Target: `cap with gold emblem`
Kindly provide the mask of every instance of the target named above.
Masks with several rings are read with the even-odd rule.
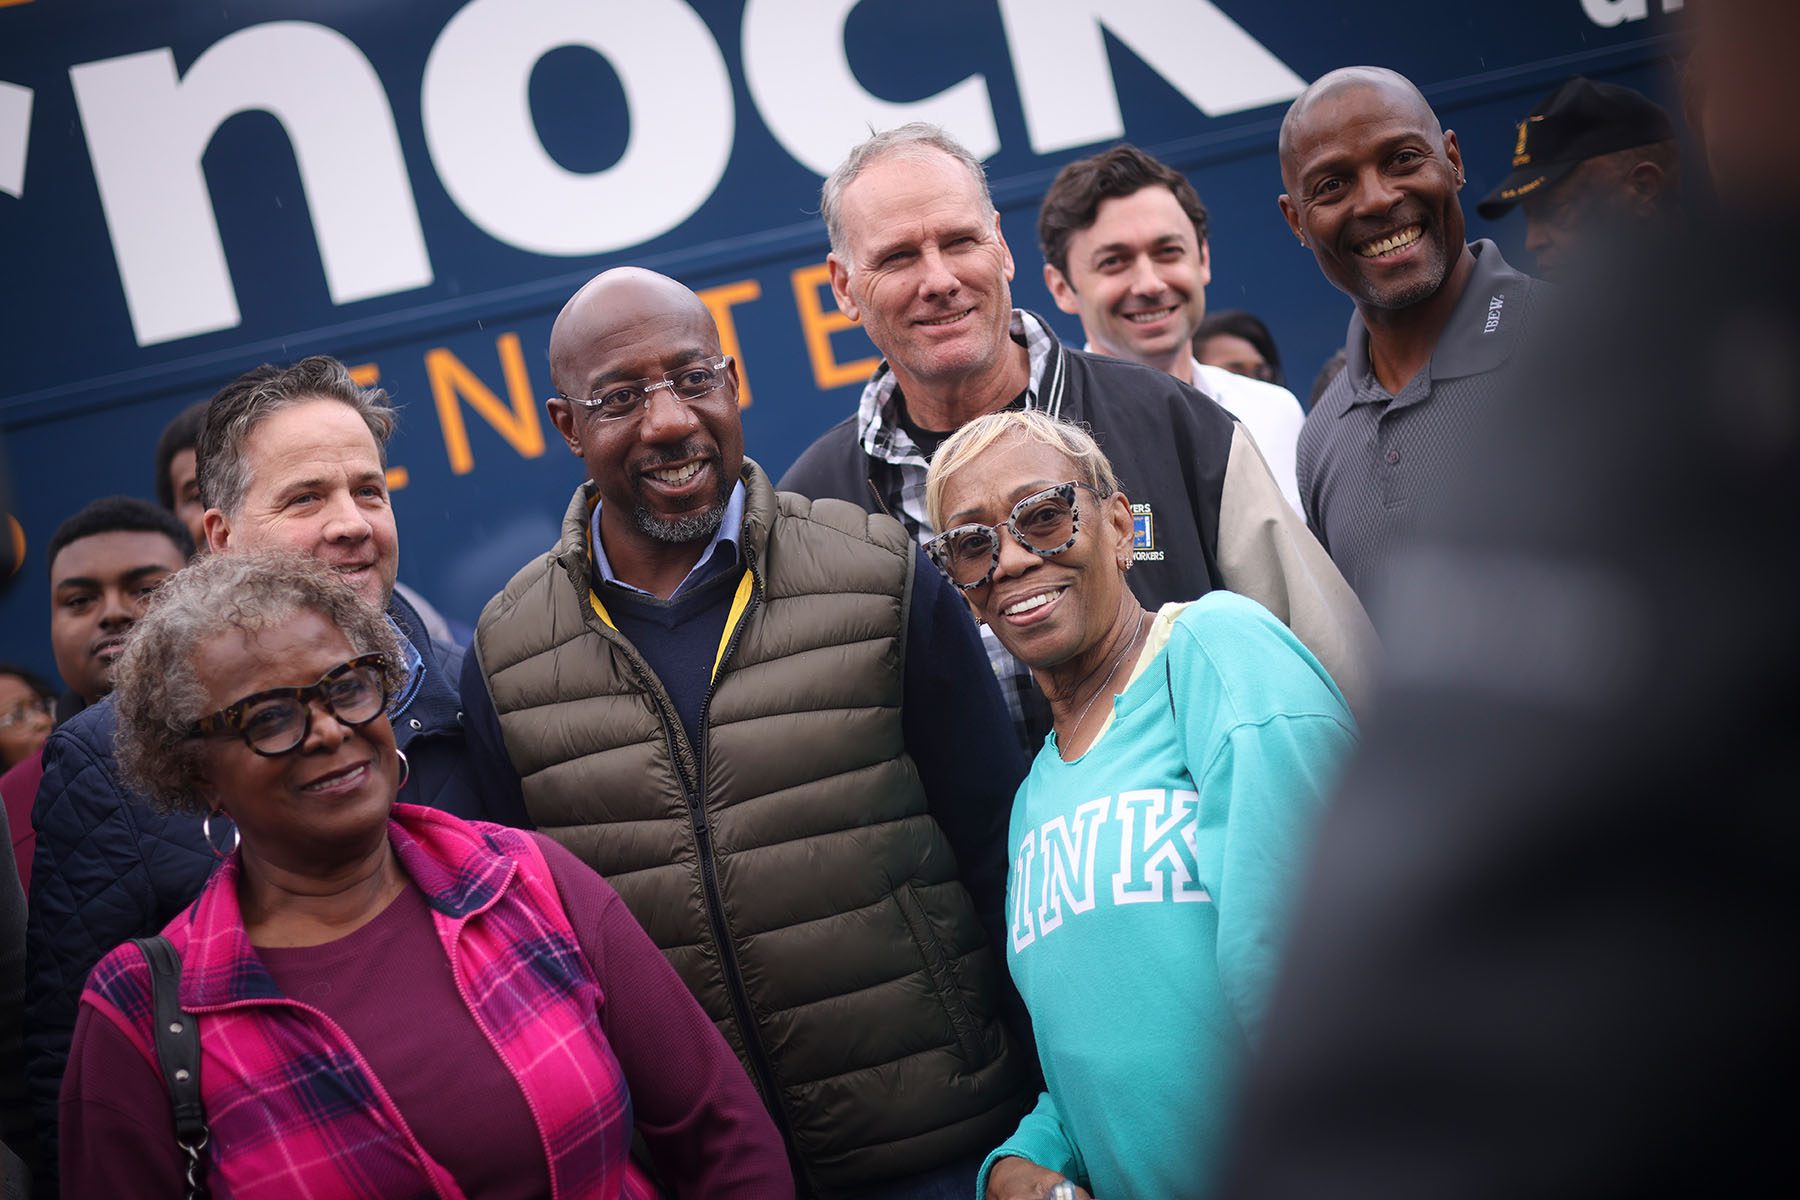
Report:
[[[1635,90],[1578,76],[1568,80],[1537,104],[1518,126],[1509,176],[1477,205],[1477,211],[1486,219],[1497,219],[1535,192],[1560,180],[1583,161],[1612,152],[1669,140],[1674,136],[1670,119],[1662,108]]]

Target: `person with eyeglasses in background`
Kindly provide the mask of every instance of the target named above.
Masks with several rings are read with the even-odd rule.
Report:
[[[375,1199],[404,1195],[655,1197],[664,1194],[630,1156],[636,1128],[672,1196],[778,1198],[790,1185],[778,1138],[722,1038],[609,887],[561,847],[539,836],[396,801],[412,768],[387,716],[389,696],[408,685],[407,656],[396,627],[317,558],[286,551],[214,555],[170,581],[125,648],[116,693],[121,771],[152,802],[200,817],[221,863],[199,896],[162,931],[180,961],[180,1006],[195,1024],[204,1133],[178,1140],[146,950],[122,944],[99,963],[85,987],[61,1097],[63,1194],[124,1199],[176,1196],[197,1175],[215,1196],[263,1193]]]
[[[1006,992],[998,967],[1006,813],[1025,764],[971,621],[896,519],[780,492],[744,451],[737,370],[703,301],[674,279],[623,267],[593,278],[563,307],[550,336],[551,420],[588,475],[573,493],[556,547],[521,569],[483,611],[462,685],[472,749],[497,792],[510,781],[532,823],[607,877],[737,1052],[784,1138],[801,1194],[894,1197],[968,1195],[983,1154],[1027,1109],[1036,1087],[1029,1052],[1001,1021]]]
[[[49,684],[34,672],[12,664],[0,664],[0,770],[9,770],[39,749],[53,728],[56,692]]]
[[[1087,432],[1041,413],[1001,412],[969,422],[940,448],[927,477],[927,504],[938,533],[926,547],[936,565],[1014,656],[1029,665],[1052,708],[1054,724],[1012,806],[1009,841],[1007,961],[1031,1014],[1047,1086],[1035,1109],[988,1157],[978,1195],[991,1200],[1037,1200],[1056,1188],[1113,1199],[1204,1195],[1219,1169],[1231,1091],[1257,1025],[1274,969],[1287,904],[1305,858],[1316,814],[1357,734],[1345,697],[1313,654],[1265,608],[1224,590],[1147,611],[1125,582],[1131,566],[1132,511],[1107,458]]]
[[[10,844],[22,882],[28,875],[34,843],[30,822],[30,809],[41,773],[41,749],[54,727],[55,693],[48,683],[24,667],[0,663],[0,763],[5,773],[0,775],[0,794],[6,797]],[[9,787],[7,781],[14,769],[28,761],[39,762],[38,768]]]

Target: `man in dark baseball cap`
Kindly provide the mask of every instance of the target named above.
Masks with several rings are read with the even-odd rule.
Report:
[[[1661,222],[1677,208],[1679,187],[1679,158],[1669,117],[1662,108],[1635,90],[1578,76],[1563,82],[1519,123],[1510,174],[1476,206],[1482,217],[1495,220],[1521,204],[1527,219],[1526,247],[1536,256],[1539,274],[1551,280],[1566,273],[1573,258],[1586,252],[1596,232],[1603,228],[1611,235],[1623,234],[1645,222]]]

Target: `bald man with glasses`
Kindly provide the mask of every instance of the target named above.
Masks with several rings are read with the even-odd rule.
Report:
[[[1011,801],[1026,765],[966,608],[894,518],[780,492],[744,452],[737,371],[703,302],[677,281],[625,267],[599,275],[568,301],[551,332],[549,416],[588,476],[574,491],[556,547],[522,569],[483,612],[463,682],[471,740],[496,789],[510,780],[532,822],[606,876],[731,1043],[782,1133],[802,1195],[969,1195],[984,1154],[1008,1134],[1036,1095],[1030,1045],[999,1019],[1003,1004],[1017,1004],[994,954],[1003,930],[1004,840]]]

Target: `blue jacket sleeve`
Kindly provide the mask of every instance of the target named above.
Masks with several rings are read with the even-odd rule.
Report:
[[[524,803],[521,782],[506,750],[498,717],[475,649],[472,644],[463,659],[460,685],[468,767],[475,788],[482,797],[489,821],[521,828],[534,828]]]
[[[906,747],[919,772],[931,814],[945,834],[955,854],[962,879],[996,954],[1002,954],[1007,863],[1006,842],[1012,801],[1028,765],[969,612],[961,597],[920,552],[916,560],[908,629],[903,702],[903,729]]]
[[[32,816],[38,832],[27,924],[27,1078],[46,1171],[55,1164],[58,1098],[82,990],[88,973],[104,954],[129,938],[156,933],[199,893],[216,860],[206,849],[197,818],[159,812],[123,786],[112,751],[114,716],[110,702],[103,701],[60,726],[45,746],[43,777]]]

